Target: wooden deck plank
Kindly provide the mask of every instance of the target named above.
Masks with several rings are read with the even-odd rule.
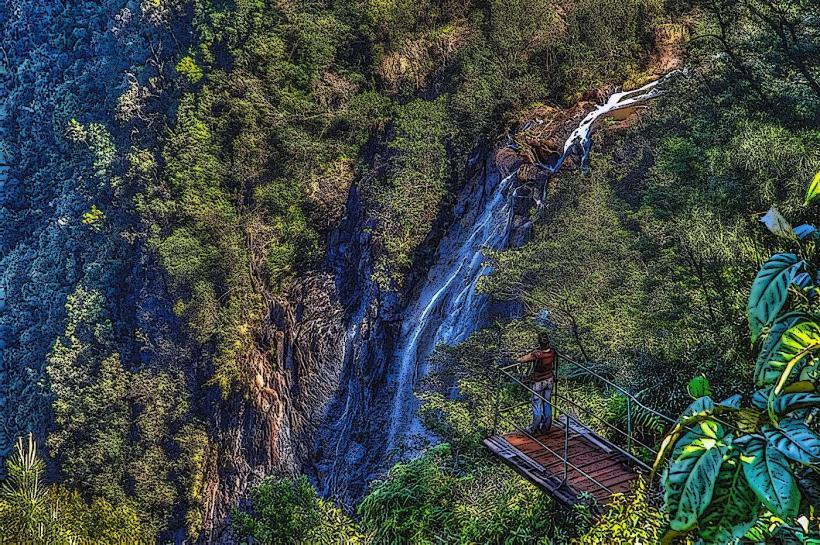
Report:
[[[630,474],[631,472],[627,471],[619,462],[610,462],[608,465],[591,472],[587,472],[589,476],[599,481],[603,482],[614,477],[625,474]]]

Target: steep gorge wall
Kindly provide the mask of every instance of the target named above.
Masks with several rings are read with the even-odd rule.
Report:
[[[339,302],[333,277],[326,274],[316,274],[297,281],[286,295],[271,302],[269,313],[252,349],[244,361],[248,387],[243,393],[227,400],[217,399],[210,417],[212,453],[208,466],[205,500],[205,540],[229,539],[224,526],[231,509],[252,484],[271,474],[293,475],[299,472],[326,403],[338,387],[345,349],[343,312]]]
[[[186,501],[204,507],[200,520],[209,541],[228,537],[224,531],[229,511],[250,486],[268,474],[309,472],[323,491],[350,504],[397,458],[388,448],[386,433],[401,380],[395,364],[405,322],[415,318],[406,311],[420,296],[437,256],[421,260],[401,293],[384,291],[374,279],[374,219],[356,183],[349,190],[343,217],[327,238],[327,255],[318,269],[304,275],[279,296],[265,295],[265,315],[242,362],[242,390],[225,399],[206,383],[211,369],[211,347],[195,343],[172,310],[176,297],[168,292],[167,277],[144,246],[144,227],[133,212],[134,193],[123,157],[131,145],[156,148],[155,136],[173,114],[178,89],[168,83],[175,76],[172,65],[185,51],[188,24],[184,16],[174,23],[178,36],[172,36],[168,21],[135,2],[82,2],[70,4],[5,1],[0,12],[3,40],[0,71],[0,163],[9,163],[7,180],[0,171],[0,350],[2,354],[0,372],[0,456],[6,455],[16,437],[33,429],[41,442],[53,428],[47,360],[56,340],[66,335],[66,301],[80,287],[102,293],[114,328],[117,352],[126,372],[176,370],[184,377],[183,399],[195,424],[207,432],[203,488]],[[443,210],[428,242],[459,241],[506,176],[533,159],[504,147],[477,151],[466,166],[465,183],[451,210]],[[508,243],[519,244],[526,232],[531,198],[516,199]],[[104,138],[72,143],[66,133],[74,118],[87,130],[95,122],[111,134],[112,152]],[[531,166],[523,170],[504,199],[510,199],[522,185],[540,190],[543,179]],[[415,355],[423,361],[435,339],[425,332],[425,348]],[[105,215],[102,220],[83,221],[94,205]],[[138,110],[122,118],[123,98]],[[183,528],[182,514],[170,514],[173,528]],[[128,402],[138,406],[144,392],[132,392]],[[571,117],[555,131],[561,135],[571,129]],[[470,315],[465,332],[482,325]],[[158,442],[178,458],[177,445]],[[131,482],[122,487],[134,492]]]

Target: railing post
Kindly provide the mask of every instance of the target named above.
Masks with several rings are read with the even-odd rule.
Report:
[[[550,410],[554,413],[553,416],[557,418],[557,410],[555,411],[552,410],[553,405],[558,393],[559,383],[558,367],[560,357],[557,352],[554,352],[553,382],[549,402],[550,406]]]
[[[625,396],[627,401],[627,452],[632,453],[632,413],[631,396]]]
[[[563,479],[562,484],[566,484],[568,477],[568,456],[569,436],[570,418],[568,414],[564,413],[565,418],[564,427],[564,441],[563,464]]]
[[[500,408],[501,390],[501,378],[503,373],[500,368],[496,368],[495,393],[495,407],[493,419],[493,436],[498,435],[498,425]]]

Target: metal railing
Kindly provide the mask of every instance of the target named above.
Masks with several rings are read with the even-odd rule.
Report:
[[[591,430],[578,416],[591,419],[603,429],[607,430],[613,438],[620,438],[619,444],[596,434],[595,440],[603,443],[606,448],[619,452],[632,465],[648,473],[652,468],[641,458],[649,453],[657,456],[657,449],[645,442],[643,438],[637,435],[633,421],[636,408],[653,415],[667,425],[672,425],[675,421],[669,417],[645,405],[629,392],[587,366],[573,360],[562,353],[556,352],[556,371],[550,400],[546,398],[516,375],[516,370],[532,364],[516,362],[499,367],[496,404],[496,417],[494,425],[496,435],[501,423],[529,439],[562,462],[562,479],[559,486],[566,484],[571,469],[576,472],[598,488],[612,494],[612,490],[569,459],[570,435],[573,429],[580,430]],[[567,364],[575,367],[617,392],[624,398],[626,406],[626,430],[620,428],[591,409],[564,395],[558,389],[558,369]],[[517,403],[503,407],[500,401],[501,383],[503,379],[525,390],[530,397],[536,397],[548,403],[553,412],[554,421],[563,427],[564,435],[561,453],[547,445],[535,435],[518,423],[512,415],[515,411],[530,405],[531,401]]]
[[[574,422],[579,429],[592,431],[579,417],[595,420],[598,429],[608,431],[609,438],[595,433],[595,440],[602,442],[605,446],[622,454],[631,465],[649,473],[652,468],[643,460],[648,456],[656,457],[659,449],[647,443],[643,433],[636,433],[635,419],[637,411],[655,418],[663,429],[652,430],[659,439],[673,428],[678,421],[644,404],[633,394],[593,369],[589,364],[579,363],[561,352],[555,351],[556,356],[552,392],[549,400],[526,383],[516,371],[523,367],[530,367],[531,363],[515,362],[498,367],[496,407],[494,434],[498,434],[501,421],[513,430],[525,436],[561,461],[563,477],[560,485],[566,484],[570,469],[575,471],[597,487],[612,494],[609,488],[569,460],[570,435]],[[567,365],[583,371],[585,375],[616,392],[623,397],[626,407],[625,430],[619,427],[589,408],[566,396],[558,388],[559,370]],[[512,413],[517,410],[530,405],[531,401],[516,403],[505,407],[501,407],[501,381],[506,378],[509,383],[525,390],[530,398],[534,396],[548,403],[553,412],[554,420],[559,423],[563,415],[564,438],[561,453],[557,452],[516,421]],[[712,419],[730,429],[737,430],[735,425],[713,415]],[[682,428],[692,430],[690,425]]]

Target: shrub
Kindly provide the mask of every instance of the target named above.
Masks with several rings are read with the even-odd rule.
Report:
[[[265,544],[274,545],[309,544],[352,544],[360,542],[361,537],[354,523],[331,503],[318,497],[315,490],[304,475],[294,479],[276,480],[272,478],[266,479],[252,490],[249,505],[245,508],[234,510],[232,516],[232,530],[235,536],[240,539],[251,538]]]
[[[196,84],[203,78],[203,72],[191,55],[186,55],[176,64],[176,71],[181,75],[191,84]]]
[[[112,543],[142,543],[145,536],[133,508],[126,502],[115,506],[100,498],[86,504],[78,492],[69,490],[59,485],[46,485],[43,481],[45,462],[37,456],[36,445],[30,434],[25,443],[22,438],[18,439],[15,453],[6,460],[8,476],[0,485],[0,534],[11,542],[50,545],[79,542]]]

